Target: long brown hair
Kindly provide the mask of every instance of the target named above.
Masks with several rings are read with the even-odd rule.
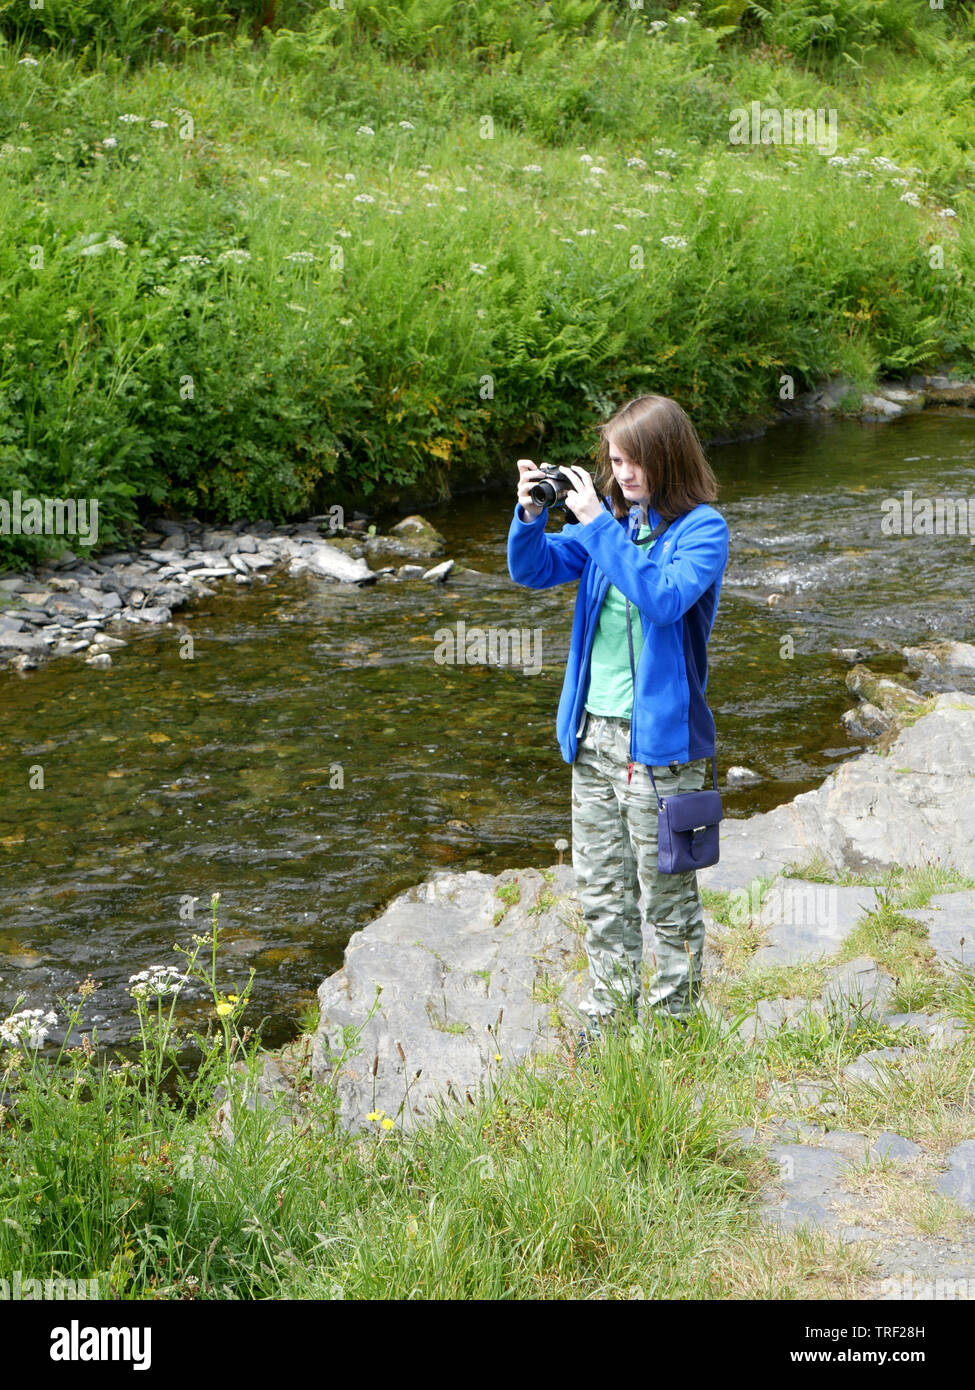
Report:
[[[713,503],[717,497],[718,485],[693,424],[677,402],[667,397],[650,394],[633,399],[597,428],[600,438],[596,451],[597,467],[595,485],[601,496],[608,493],[616,518],[628,515],[630,506],[614,476],[609,459],[609,436],[613,435],[621,452],[643,471],[652,508],[664,519],[673,520],[702,503]]]

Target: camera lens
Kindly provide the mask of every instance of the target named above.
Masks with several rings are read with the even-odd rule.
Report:
[[[555,502],[557,495],[556,489],[550,481],[542,481],[533,485],[530,490],[530,495],[533,503],[538,506],[550,506]]]

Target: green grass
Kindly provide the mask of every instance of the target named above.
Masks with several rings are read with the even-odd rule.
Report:
[[[778,405],[785,376],[797,392],[839,372],[864,390],[881,374],[973,358],[971,97],[964,74],[975,49],[968,6],[941,14],[893,0],[808,0],[740,11],[710,7],[684,25],[650,0],[642,13],[595,0],[446,5],[446,0],[284,8],[259,37],[251,7],[238,34],[202,3],[94,6],[93,0],[49,0],[43,11],[0,15],[10,42],[0,59],[0,212],[6,232],[0,254],[0,492],[99,498],[101,539],[109,544],[133,517],[163,506],[219,518],[292,516],[326,504],[438,496],[502,473],[542,426],[552,462],[584,457],[595,425],[626,396],[652,389],[678,398],[703,434]],[[775,91],[784,104],[837,110],[840,164],[805,146],[729,145],[730,111]],[[56,547],[59,538],[2,537],[3,557],[22,563]],[[668,22],[659,35],[647,30],[657,10]]]
[[[0,1151],[0,1260],[30,1277],[97,1277],[103,1293],[126,1298],[824,1298],[853,1296],[869,1268],[858,1250],[807,1232],[781,1237],[760,1221],[755,1194],[773,1173],[760,1151],[742,1148],[730,1133],[741,1124],[763,1125],[770,1112],[817,1117],[817,1110],[772,1089],[802,1079],[827,1083],[835,1110],[831,1123],[873,1134],[887,1128],[921,1139],[937,1154],[969,1132],[973,1043],[924,1053],[922,1067],[900,1075],[889,1093],[842,1083],[841,1068],[866,1049],[904,1040],[878,1023],[808,1016],[797,1026],[747,1048],[736,1046],[702,1013],[684,1035],[649,1023],[608,1035],[587,1061],[569,1046],[526,1067],[498,1067],[494,1094],[443,1112],[415,1133],[377,1110],[364,1131],[348,1134],[338,1123],[333,1085],[311,1086],[301,1041],[286,1050],[297,1105],[282,1095],[249,1109],[262,1066],[258,1042],[241,1028],[246,995],[222,1012],[216,919],[195,972],[213,995],[217,1028],[203,1043],[204,1069],[170,1093],[166,1073],[181,1042],[163,1000],[141,1006],[141,1060],[112,1071],[92,1048],[62,1048],[59,1060],[2,1052],[0,1067],[5,1092]],[[951,1216],[944,1204],[909,1192],[894,1197],[926,1230]],[[219,1081],[229,1098],[232,1141],[213,1124],[210,1088]],[[958,995],[971,1001],[971,983],[960,977]],[[349,1030],[345,1053],[357,1050],[357,1030]]]

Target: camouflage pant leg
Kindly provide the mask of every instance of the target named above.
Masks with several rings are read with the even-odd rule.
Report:
[[[636,859],[625,830],[620,803],[619,750],[621,742],[628,748],[629,721],[588,715],[572,772],[572,854],[578,894],[586,923],[585,943],[592,988],[582,1007],[593,1023],[607,1020],[619,1009],[638,1005],[643,946],[639,901],[640,891]],[[627,751],[624,757],[622,776],[625,784]]]
[[[636,856],[640,882],[645,886],[644,917],[655,938],[655,976],[646,1001],[650,1008],[682,1018],[690,1017],[700,986],[705,926],[695,870],[677,874],[660,874],[658,868],[657,802],[646,765],[635,764],[632,779],[622,806],[624,821]],[[703,785],[708,761],[698,760],[681,765],[675,773],[654,764],[653,771],[661,798],[679,792],[699,790]]]

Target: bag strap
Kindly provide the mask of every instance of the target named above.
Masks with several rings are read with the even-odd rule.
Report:
[[[626,599],[626,617],[633,698],[634,702],[636,698],[635,679],[635,667],[630,612],[630,600]],[[646,538],[634,540],[637,545],[652,545],[671,524],[671,520],[662,520]],[[711,756],[713,786],[714,792],[718,791],[716,760],[716,739],[715,748]],[[646,765],[659,806],[663,804],[657,788],[651,765]]]

